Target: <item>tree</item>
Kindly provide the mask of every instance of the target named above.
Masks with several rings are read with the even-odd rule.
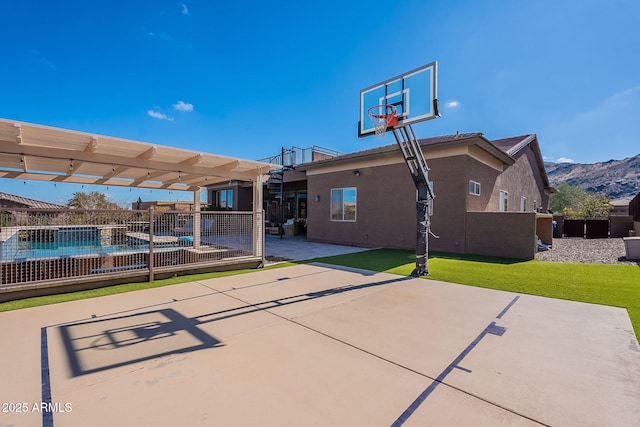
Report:
[[[585,219],[608,219],[610,211],[613,209],[613,205],[606,196],[597,194],[589,194],[586,198],[582,200],[579,209],[579,215]]]
[[[555,188],[556,192],[550,195],[549,204],[549,210],[553,212],[565,212],[565,210],[573,211],[577,211],[582,201],[588,197],[588,193],[580,187],[563,182]]]
[[[95,210],[96,209],[122,209],[115,203],[108,201],[105,194],[94,191],[89,193],[79,192],[74,193],[72,198],[68,200],[67,207],[81,209]]]
[[[566,183],[562,183],[556,187],[556,192],[550,196],[549,204],[551,212],[562,212],[566,218],[577,219],[607,219],[613,206],[607,196],[587,192],[587,191],[577,186],[570,185]]]

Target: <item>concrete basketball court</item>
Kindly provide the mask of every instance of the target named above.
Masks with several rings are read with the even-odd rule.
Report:
[[[386,274],[315,264],[261,271],[230,277],[17,311],[0,313],[2,356],[0,367],[0,426],[255,426],[458,426],[539,426],[631,426],[640,424],[640,350],[625,309],[556,300]],[[42,401],[51,411],[40,412]]]

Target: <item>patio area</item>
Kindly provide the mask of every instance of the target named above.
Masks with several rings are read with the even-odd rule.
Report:
[[[310,242],[306,240],[306,236],[283,236],[281,239],[279,236],[267,234],[265,237],[265,254],[267,263],[282,261],[292,261],[305,260],[323,257],[366,251],[373,249],[360,247]]]
[[[605,426],[635,425],[640,416],[640,350],[625,309],[558,300],[313,263],[74,302],[0,313],[0,323],[10,326],[0,330],[0,341],[12,344],[4,347],[0,391],[4,402],[25,402],[0,413],[0,425],[60,426],[167,425],[290,426],[311,425],[422,426],[426,425],[523,426],[556,425]]]

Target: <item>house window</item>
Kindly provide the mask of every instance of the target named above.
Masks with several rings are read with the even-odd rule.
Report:
[[[499,211],[502,212],[506,212],[508,209],[508,192],[500,190]]]
[[[298,194],[298,217],[299,219],[303,219],[307,218],[307,192],[301,192],[299,193]]]
[[[473,195],[480,195],[481,193],[481,187],[480,183],[470,180],[469,183],[469,193]]]
[[[224,190],[219,190],[214,193],[214,206],[217,208],[226,208],[230,209],[233,208],[233,189],[226,189]]]
[[[521,196],[520,201],[520,211],[525,212],[527,211],[527,198],[523,196]]]
[[[357,193],[356,188],[342,188],[340,189],[331,189],[331,221],[356,221]]]

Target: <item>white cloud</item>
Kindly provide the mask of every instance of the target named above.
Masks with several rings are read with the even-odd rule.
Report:
[[[147,112],[149,116],[157,119],[169,121],[173,121],[174,119],[166,115],[159,112],[153,111],[154,110],[150,110]]]
[[[57,64],[45,58],[41,58],[40,60],[42,64],[43,64],[47,67],[52,70],[58,70],[59,68]]]
[[[173,40],[173,37],[167,34],[162,33],[148,32],[147,31],[147,36],[153,38],[161,40]]]
[[[456,108],[460,106],[460,102],[456,100],[450,100],[445,103],[445,107],[448,108]]]
[[[179,101],[175,104],[173,104],[173,108],[176,110],[186,112],[190,112],[194,111],[194,109],[193,104],[187,103],[183,101]]]
[[[189,15],[189,10],[186,5],[187,4],[181,3],[180,2],[181,9],[181,13],[184,15]]]
[[[31,51],[30,53],[32,61],[39,66],[43,66],[51,70],[57,71],[61,68],[53,61],[45,57],[38,51]]]
[[[573,159],[568,158],[564,157],[561,157],[557,159],[557,163],[575,163]]]

